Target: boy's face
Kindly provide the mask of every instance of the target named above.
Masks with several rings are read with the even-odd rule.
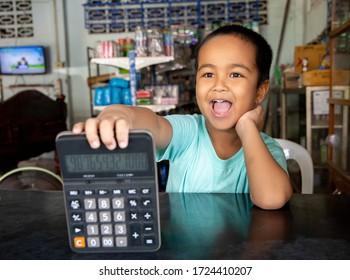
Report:
[[[255,61],[256,57],[255,53],[255,49],[252,44],[232,35],[221,35],[211,39],[202,46],[198,56],[198,66],[196,80],[196,96],[198,105],[209,126],[221,130],[225,130],[233,128],[241,116],[248,111],[253,109],[256,103],[262,101],[257,96],[258,71]]]

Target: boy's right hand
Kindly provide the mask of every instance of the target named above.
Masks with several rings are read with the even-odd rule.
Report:
[[[121,148],[127,147],[129,138],[129,131],[131,128],[131,119],[129,109],[125,106],[111,105],[105,109],[96,117],[87,119],[86,122],[82,122],[76,123],[73,127],[72,132],[76,134],[81,133],[85,131],[87,139],[91,147],[95,149],[101,146],[101,141],[107,148],[111,150],[115,149],[117,145]]]

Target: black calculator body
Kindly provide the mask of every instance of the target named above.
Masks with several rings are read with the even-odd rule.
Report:
[[[108,150],[102,143],[99,149],[92,149],[88,143],[85,134],[73,134],[69,132],[61,132],[56,139],[56,146],[59,159],[64,193],[69,240],[71,249],[76,253],[99,252],[133,252],[154,251],[160,248],[160,231],[157,168],[155,160],[155,149],[152,135],[147,131],[130,131],[128,148],[122,149]]]

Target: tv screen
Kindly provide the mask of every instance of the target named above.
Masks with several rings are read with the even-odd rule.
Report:
[[[6,47],[0,47],[0,75],[26,75],[45,74],[47,71],[47,67],[44,48],[43,46],[10,46]]]

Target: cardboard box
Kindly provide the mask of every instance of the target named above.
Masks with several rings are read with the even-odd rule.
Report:
[[[331,70],[311,70],[313,71],[308,71],[303,73],[303,85],[306,86],[329,86],[330,84],[330,76]],[[333,80],[333,85],[348,85],[350,78],[350,71],[346,70],[336,70],[334,71]]]
[[[289,72],[287,72],[283,74],[283,82],[284,88],[291,89],[295,89],[300,87],[301,85],[301,81],[299,81],[301,76],[299,73]]]
[[[327,54],[327,45],[321,44],[317,45],[311,45],[297,46],[295,47],[294,56],[294,61],[295,71],[296,73],[300,73],[302,72],[302,68],[301,59],[303,58],[307,58],[308,62],[308,67],[307,65],[308,71],[309,71],[317,69],[321,65],[323,57]]]

